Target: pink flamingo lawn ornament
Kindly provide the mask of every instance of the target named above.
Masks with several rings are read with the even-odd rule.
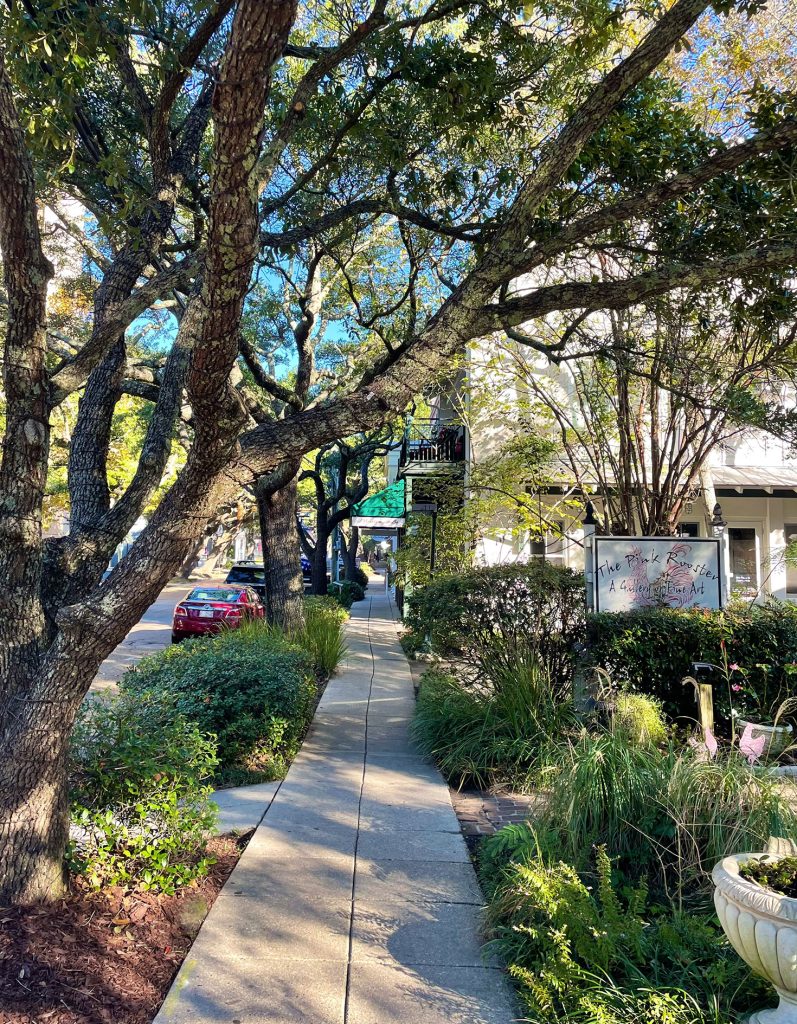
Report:
[[[739,749],[742,754],[746,756],[748,763],[752,765],[760,759],[763,753],[766,743],[766,736],[763,734],[756,738],[753,738],[753,725],[748,722],[739,740]]]

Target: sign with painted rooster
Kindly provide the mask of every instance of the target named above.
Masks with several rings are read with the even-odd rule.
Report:
[[[672,537],[594,537],[595,609],[601,612],[616,612],[665,607],[677,609],[692,608],[718,609],[722,607],[721,566],[720,541],[715,539]]]

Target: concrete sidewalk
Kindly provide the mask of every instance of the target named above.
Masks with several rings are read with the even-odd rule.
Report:
[[[516,1015],[510,987],[500,969],[484,962],[480,946],[481,895],[445,784],[437,771],[414,752],[407,735],[414,703],[409,667],[398,644],[392,606],[374,580],[365,601],[355,605],[348,629],[349,653],[346,666],[327,687],[306,740],[239,863],[208,916],[154,1024],[510,1024]]]

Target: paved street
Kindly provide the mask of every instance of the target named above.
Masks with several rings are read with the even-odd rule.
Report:
[[[253,794],[252,812],[266,811],[242,858],[210,912],[154,1024],[509,1024],[518,1017],[504,972],[482,953],[482,898],[446,787],[437,770],[417,754],[407,734],[414,707],[411,673],[397,640],[392,608],[384,591],[372,582],[367,600],[354,606],[348,628],[349,653],[346,668],[329,683],[305,742],[278,791]]]
[[[171,627],[173,610],[178,601],[190,591],[192,583],[181,583],[168,585],[125,639],[102,664],[91,688],[91,692],[100,692],[115,689],[115,685],[126,669],[143,657],[168,645],[171,641]]]

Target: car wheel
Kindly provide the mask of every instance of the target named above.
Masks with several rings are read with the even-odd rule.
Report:
[[[172,632],[172,644],[176,644],[182,642],[185,638],[185,634],[176,632]]]

